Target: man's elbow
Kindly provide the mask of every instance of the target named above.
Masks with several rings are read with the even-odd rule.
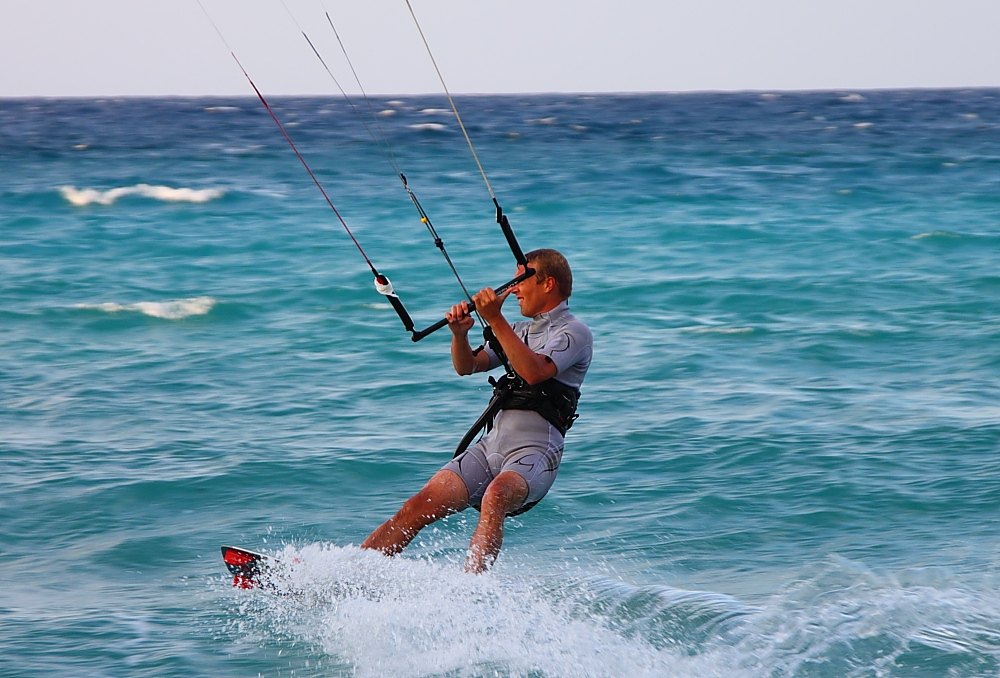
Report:
[[[477,372],[478,371],[477,366],[475,360],[470,364],[457,364],[453,363],[456,373],[460,376],[468,376]]]
[[[526,374],[520,375],[523,380],[529,385],[534,386],[554,377],[558,371],[555,365],[547,356],[542,363],[537,365]]]
[[[537,370],[527,375],[522,375],[522,379],[529,385],[534,386],[550,379],[554,374],[549,375],[548,371]]]

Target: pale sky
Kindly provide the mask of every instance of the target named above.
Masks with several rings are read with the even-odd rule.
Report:
[[[1000,86],[1000,0],[410,0],[453,93],[582,92],[831,89]],[[195,0],[0,0],[0,96],[249,95],[252,91]],[[329,11],[369,94],[440,93],[440,86],[403,0],[284,0],[349,92],[357,90],[322,11]],[[201,0],[238,56],[265,94],[337,94],[334,86],[279,0]]]

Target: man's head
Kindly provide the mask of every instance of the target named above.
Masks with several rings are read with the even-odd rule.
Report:
[[[552,249],[538,249],[527,253],[526,258],[530,267],[535,269],[535,275],[512,288],[512,292],[517,296],[522,316],[531,317],[551,310],[564,300],[569,298],[572,292],[572,275],[568,262],[562,254]]]

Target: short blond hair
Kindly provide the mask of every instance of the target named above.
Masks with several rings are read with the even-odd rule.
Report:
[[[536,270],[535,274],[539,284],[548,278],[553,278],[556,282],[557,288],[564,299],[568,299],[572,293],[572,273],[567,260],[561,253],[553,249],[537,249],[528,252],[525,256],[530,265]]]

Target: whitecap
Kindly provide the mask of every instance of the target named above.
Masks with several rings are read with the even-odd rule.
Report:
[[[210,106],[204,108],[203,111],[206,112],[216,113],[217,112],[238,112],[242,110],[238,107],[232,106]]]
[[[385,109],[378,112],[379,117],[389,117],[394,115],[398,112],[393,109]]]
[[[575,124],[570,124],[569,128],[575,131],[581,132],[585,131],[589,128],[587,126]]]
[[[874,123],[870,122],[860,122],[853,125],[856,128],[863,129],[872,127]]]
[[[692,332],[698,334],[723,334],[727,335],[732,334],[746,334],[753,333],[755,330],[751,327],[736,327],[714,326],[708,327],[699,327],[690,329]]]
[[[939,230],[930,232],[926,232],[911,236],[911,239],[919,240],[927,238],[959,238],[959,235],[947,231]]]
[[[443,108],[426,108],[419,111],[421,114],[428,115],[434,115],[441,114],[452,115],[454,114],[452,110]]]
[[[397,107],[401,107],[405,105],[405,102],[400,100],[391,100],[386,102],[389,106]]]
[[[550,125],[556,123],[557,119],[554,115],[551,117],[532,119],[528,119],[526,122],[534,124],[545,124]]]
[[[417,130],[440,131],[446,129],[446,126],[440,123],[419,123],[417,124],[412,124],[407,126],[411,129]]]
[[[865,97],[861,95],[856,93],[852,93],[841,97],[841,100],[847,102],[861,102],[865,101]]]
[[[255,153],[265,147],[261,144],[249,144],[245,146],[229,147],[222,147],[222,152],[231,155],[249,155]]]
[[[85,143],[81,143],[79,144],[75,144],[73,147],[74,150],[76,150],[80,151],[89,149],[90,145]]]
[[[136,195],[168,202],[182,202],[203,203],[222,196],[224,192],[219,189],[206,189],[176,188],[165,186],[156,186],[145,184],[140,184],[130,187],[121,187],[103,191],[95,189],[78,189],[73,186],[63,186],[59,188],[61,195],[74,206],[84,206],[92,204],[110,205],[122,197]]]
[[[162,302],[145,301],[129,304],[121,304],[113,302],[107,302],[96,304],[76,304],[75,308],[95,310],[115,314],[125,312],[138,312],[151,317],[173,320],[208,314],[217,303],[217,300],[209,296],[196,297]]]

